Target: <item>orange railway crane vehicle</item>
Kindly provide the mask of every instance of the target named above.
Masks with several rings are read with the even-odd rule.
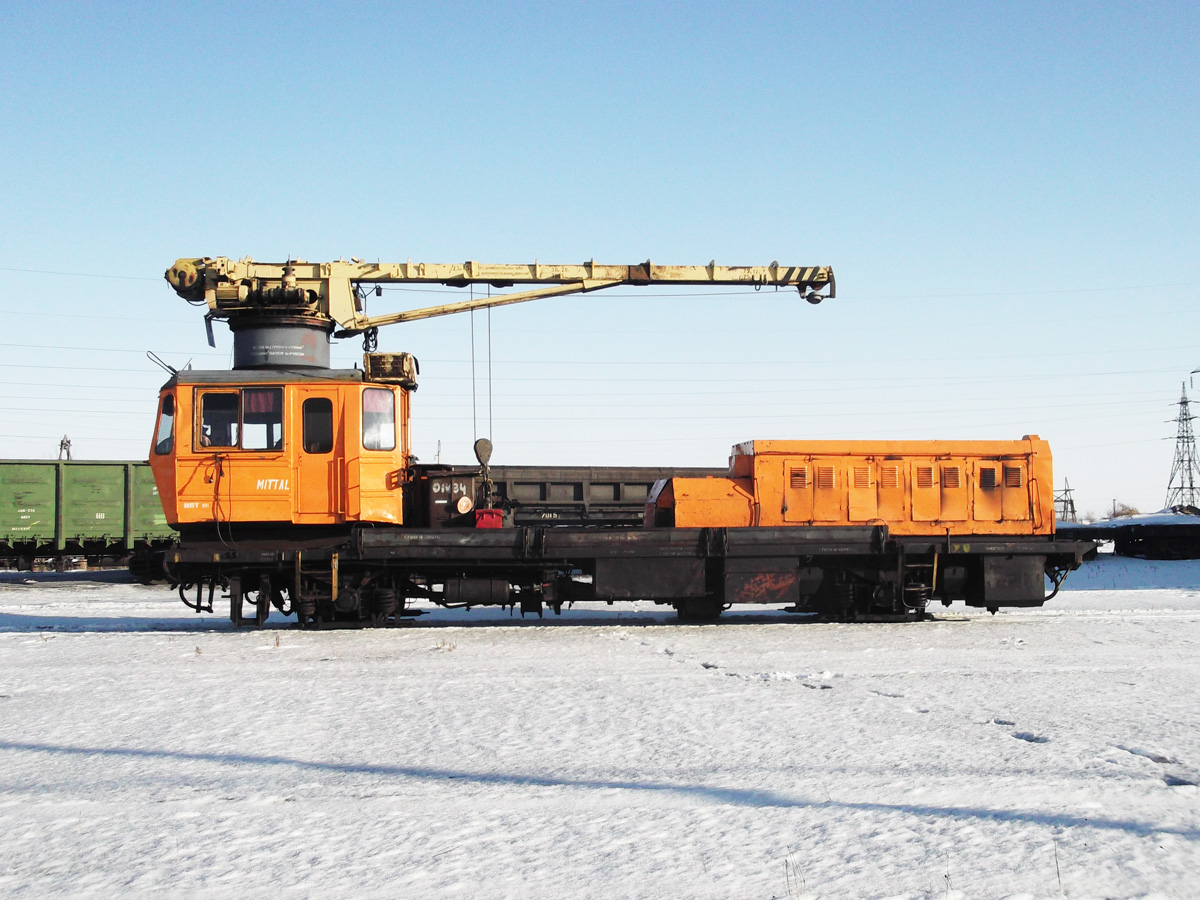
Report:
[[[226,318],[234,335],[234,369],[227,372],[178,372],[162,392],[159,431],[150,457],[170,524],[180,527],[281,523],[334,526],[349,522],[412,523],[414,470],[410,439],[411,393],[417,389],[417,361],[409,354],[365,353],[363,371],[329,369],[329,336],[365,335],[364,347],[371,349],[378,326],[625,285],[727,285],[793,287],[813,304],[835,293],[830,267],[760,267],[625,265],[525,265],[332,262],[268,264],[245,259],[178,259],[164,276],[183,299],[208,306],[207,319]],[[370,285],[411,283],[508,287],[517,284],[544,285],[531,290],[372,317],[364,312]],[[471,497],[458,513],[471,513],[475,501]]]
[[[384,325],[616,286],[723,285],[793,287],[811,304],[836,294],[830,267],[601,265],[519,265],[334,262],[265,264],[248,259],[178,259],[165,276],[178,295],[205,308],[207,325],[225,318],[235,338],[232,371],[174,371],[162,389],[150,460],[168,520],[181,534],[165,565],[189,607],[211,611],[217,590],[229,598],[232,621],[263,624],[273,607],[305,624],[393,624],[418,613],[408,603],[422,598],[444,606],[510,605],[536,614],[578,600],[646,600],[673,606],[683,617],[713,619],[733,602],[765,603],[842,618],[920,619],[933,599],[988,607],[1042,605],[1047,574],[1057,585],[1092,545],[1055,540],[1049,448],[1034,436],[1018,442],[749,442],[735,447],[728,472],[697,470],[489,467],[490,443],[477,441],[478,468],[417,464],[411,454],[410,413],[419,370],[413,355],[376,353],[376,329]],[[365,300],[394,283],[533,287],[490,297],[396,313],[368,314]],[[362,334],[365,352],[363,369],[330,369],[329,338]]]

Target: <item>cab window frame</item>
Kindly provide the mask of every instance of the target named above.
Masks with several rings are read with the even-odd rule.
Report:
[[[333,452],[335,442],[334,427],[334,406],[332,398],[324,396],[305,397],[301,404],[301,447],[303,452],[310,455],[325,455]]]
[[[360,400],[361,418],[361,439],[363,451],[371,452],[395,452],[397,445],[397,424],[396,393],[388,388],[369,387],[363,389]],[[388,397],[386,409],[368,409],[379,395]],[[384,427],[390,424],[390,430]]]
[[[285,448],[286,421],[285,394],[283,386],[257,385],[242,387],[226,385],[215,385],[211,387],[195,387],[193,417],[194,421],[193,448],[195,452],[204,453],[212,452],[281,453]],[[252,431],[251,440],[257,443],[260,439],[253,432],[256,426],[264,426],[261,443],[268,443],[268,438],[276,438],[266,446],[247,446],[247,420],[246,392],[274,393],[274,397],[261,409],[254,410],[252,414],[255,419],[276,414],[271,420],[250,422]],[[221,409],[221,404],[205,409],[209,397],[236,397],[236,417],[228,419],[229,408]],[[214,429],[227,427],[237,436],[225,435],[221,440],[233,439],[228,443],[218,443],[213,440]],[[278,437],[274,436],[273,427],[278,429]]]
[[[167,393],[161,398],[159,410],[159,417],[155,433],[154,450],[155,455],[168,455],[173,452],[175,444],[175,422],[178,411],[178,404],[174,393]]]
[[[239,449],[263,453],[281,452],[284,447],[284,392],[281,386],[263,386],[246,386],[240,390],[240,436]],[[246,446],[252,441],[252,446]]]

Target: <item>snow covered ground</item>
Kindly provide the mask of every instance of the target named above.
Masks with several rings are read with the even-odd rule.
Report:
[[[577,609],[539,622],[499,613],[435,612],[408,629],[303,633],[273,620],[263,631],[234,631],[223,617],[193,615],[169,592],[102,575],[0,575],[0,894],[12,896],[141,896],[835,898],[1200,897],[1200,564],[1106,559],[1085,566],[1045,609],[989,615],[952,606],[928,624],[839,626],[738,609],[716,626],[682,626],[654,607]]]

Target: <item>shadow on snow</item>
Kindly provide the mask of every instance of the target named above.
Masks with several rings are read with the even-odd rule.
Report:
[[[1124,832],[1142,836],[1167,832],[1191,840],[1200,839],[1200,829],[1161,825],[1134,820],[966,806],[945,806],[800,799],[776,792],[705,785],[619,780],[602,780],[492,772],[472,772],[434,767],[324,762],[269,755],[204,753],[130,748],[81,747],[28,742],[0,741],[0,750],[75,756],[117,757],[290,768],[300,770],[427,780],[451,780],[479,784],[640,791],[705,798],[718,803],[754,808],[837,809],[879,812],[895,812],[921,817],[967,819],[1035,824],[1050,827],[1081,827]]]

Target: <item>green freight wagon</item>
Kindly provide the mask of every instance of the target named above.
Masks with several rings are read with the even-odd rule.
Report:
[[[155,573],[154,556],[173,543],[176,535],[167,524],[150,468],[146,462],[0,460],[0,559],[21,569],[31,569],[35,559],[62,560],[69,557],[84,557],[93,565],[128,563],[136,575],[148,577]]]

